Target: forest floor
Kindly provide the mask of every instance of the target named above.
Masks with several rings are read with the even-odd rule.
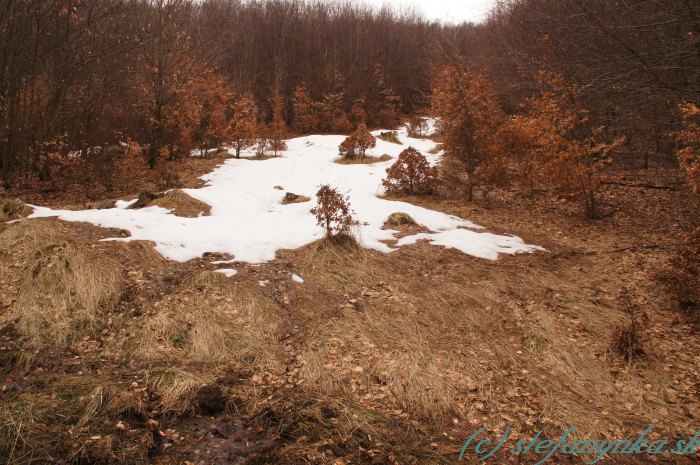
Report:
[[[544,429],[543,437],[557,439],[571,425],[574,439],[635,438],[651,424],[651,438],[690,439],[700,427],[700,328],[697,317],[679,311],[656,280],[684,231],[699,226],[698,203],[678,190],[640,187],[646,180],[637,176],[606,187],[603,218],[584,220],[573,204],[501,191],[490,200],[471,203],[432,196],[400,200],[474,221],[495,234],[514,234],[547,250],[486,260],[420,241],[388,254],[324,238],[298,249],[278,251],[276,259],[262,264],[236,263],[233,277],[215,272],[214,255],[182,262],[166,260],[146,241],[99,241],[128,233],[49,217],[0,224],[0,456],[8,463],[309,464],[419,464],[456,463],[464,442],[481,426],[489,427],[483,435],[497,442],[510,426],[509,446]],[[619,297],[626,288],[648,318],[644,355],[630,363],[609,351],[614,328],[627,320]],[[697,456],[609,456],[599,463],[695,463]],[[503,450],[490,459],[494,463],[535,463],[543,458],[532,454],[517,457]],[[83,203],[82,199],[55,196],[50,204],[58,208]],[[558,456],[556,463],[584,463],[590,456]],[[471,450],[461,463],[481,463]],[[192,168],[193,180],[212,166]],[[303,284],[289,277],[303,276]]]

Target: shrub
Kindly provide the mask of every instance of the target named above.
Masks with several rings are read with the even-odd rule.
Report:
[[[662,282],[675,299],[680,303],[681,307],[685,310],[691,310],[700,308],[700,228],[697,228],[686,236],[685,244],[674,253],[666,270],[663,271],[660,276]]]
[[[408,134],[411,137],[419,138],[424,136],[428,130],[428,125],[427,121],[423,118],[416,116],[411,117],[406,125]]]
[[[691,103],[689,103],[681,106],[684,124],[683,130],[677,134],[680,141],[684,144],[684,148],[678,151],[677,155],[681,166],[685,174],[687,182],[693,192],[700,193],[700,107]]]
[[[445,186],[456,192],[463,191],[468,201],[473,200],[474,190],[494,181],[494,170],[488,165],[500,163],[504,153],[503,142],[500,133],[505,117],[500,105],[493,85],[485,76],[475,74],[469,71],[464,63],[458,63],[444,69],[435,79],[432,97],[432,112],[437,118],[436,125],[444,146],[445,153],[441,165],[442,180]],[[506,179],[499,179],[499,184],[505,183]]]
[[[352,212],[350,208],[348,197],[343,195],[335,189],[327,185],[323,185],[316,194],[317,198],[317,205],[310,210],[316,217],[318,225],[325,229],[327,237],[331,237],[339,235],[349,235],[351,227],[353,223]]]
[[[361,159],[365,157],[367,150],[376,146],[376,138],[370,133],[365,124],[361,123],[354,132],[343,141],[339,147],[339,153],[341,157],[348,158],[353,158],[358,157]]]
[[[419,151],[412,147],[410,147],[401,152],[397,160],[391,167],[387,169],[387,178],[383,181],[383,185],[389,194],[427,194],[432,193],[437,182],[437,172],[436,168],[430,166],[427,160]]]
[[[647,339],[646,330],[648,323],[648,316],[644,311],[640,310],[638,305],[628,291],[625,290],[620,297],[620,304],[627,316],[627,321],[615,327],[612,334],[611,350],[614,354],[622,356],[629,362],[644,355],[645,353],[645,343]]]

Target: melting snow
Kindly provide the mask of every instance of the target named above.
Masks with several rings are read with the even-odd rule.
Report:
[[[172,215],[170,210],[155,206],[134,210],[126,209],[132,202],[119,202],[113,209],[73,211],[36,207],[32,217],[56,216],[67,221],[85,221],[99,226],[127,229],[132,237],[117,240],[148,240],[156,242],[156,249],[167,258],[182,261],[200,257],[206,252],[229,253],[239,262],[260,263],[273,260],[277,250],[299,248],[323,237],[324,233],[309,210],[315,203],[315,194],[320,185],[327,183],[350,196],[350,203],[358,221],[357,238],[365,247],[387,253],[399,247],[424,239],[435,245],[454,248],[468,254],[487,259],[496,259],[498,255],[532,251],[540,248],[524,243],[519,237],[481,232],[481,227],[467,220],[403,202],[381,199],[381,182],[387,169],[403,149],[410,145],[422,152],[434,166],[442,154],[432,155],[427,152],[436,146],[433,141],[408,137],[405,129],[398,129],[401,145],[378,140],[372,155],[390,154],[392,160],[372,165],[346,165],[334,163],[338,156],[338,146],[345,136],[315,135],[287,140],[288,149],[281,157],[264,160],[247,160],[253,153],[246,153],[243,159],[227,159],[224,164],[203,177],[208,185],[199,189],[183,189],[187,194],[212,206],[211,215],[194,218],[185,218]],[[430,231],[401,238],[394,246],[382,241],[395,240],[396,231],[381,228],[392,212],[405,212]],[[312,197],[311,202],[282,205],[285,191]],[[275,189],[279,184],[284,190]]]
[[[299,276],[295,274],[291,274],[291,276],[292,280],[298,283],[304,283],[304,279]]]
[[[223,268],[222,269],[218,269],[214,271],[224,274],[225,276],[230,278],[236,274],[237,274],[237,270],[233,269]]]

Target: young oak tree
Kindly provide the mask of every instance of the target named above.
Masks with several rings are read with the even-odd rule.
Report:
[[[286,150],[287,146],[285,140],[287,133],[286,123],[283,116],[283,107],[284,105],[280,90],[279,85],[276,85],[273,91],[272,102],[272,121],[269,127],[269,148],[276,157],[280,151]]]
[[[359,158],[360,160],[365,158],[367,150],[376,146],[376,138],[369,131],[364,123],[360,123],[354,132],[343,141],[339,147],[339,153],[341,157],[351,159]]]
[[[311,213],[315,215],[317,220],[317,225],[324,228],[327,237],[333,237],[341,235],[349,235],[351,227],[354,222],[348,198],[329,185],[322,185],[317,193],[317,205],[311,209]]]
[[[293,112],[292,129],[299,134],[308,134],[318,129],[319,123],[319,118],[316,111],[316,106],[309,93],[304,83],[300,83],[295,90],[292,99],[292,106]]]
[[[251,146],[255,143],[258,130],[257,121],[257,114],[258,110],[252,95],[246,93],[241,95],[231,103],[229,111],[230,115],[227,130],[227,135],[234,145],[235,148],[236,158],[240,158],[240,152],[245,149]]]
[[[428,131],[428,125],[427,120],[423,118],[418,116],[411,116],[406,124],[407,131],[409,136],[419,138],[423,137]]]
[[[691,103],[687,103],[679,107],[683,116],[683,130],[677,133],[677,137],[685,146],[676,153],[681,167],[685,174],[686,180],[692,192],[696,193],[700,193],[700,106]]]
[[[540,95],[527,99],[525,112],[511,119],[511,132],[518,134],[517,138],[524,145],[518,152],[521,158],[521,174],[529,177],[532,184],[537,176],[539,182],[556,189],[568,196],[581,202],[588,217],[595,218],[599,216],[599,199],[602,183],[606,177],[604,167],[611,162],[610,153],[622,143],[622,138],[610,139],[602,126],[591,126],[587,112],[580,103],[581,87],[569,84],[559,74],[539,73],[536,77],[541,86]]]
[[[437,182],[437,169],[430,166],[426,158],[419,151],[412,147],[409,147],[400,153],[398,159],[391,167],[386,170],[387,174],[387,178],[382,182],[388,194],[429,194],[433,192]]]
[[[432,109],[437,118],[437,127],[443,138],[445,154],[442,164],[442,178],[449,187],[458,190],[463,190],[468,200],[472,200],[476,188],[483,185],[504,182],[504,170],[493,170],[494,166],[502,166],[503,149],[498,131],[505,117],[498,104],[491,84],[484,76],[472,74],[462,61],[442,69],[434,81],[432,100]]]

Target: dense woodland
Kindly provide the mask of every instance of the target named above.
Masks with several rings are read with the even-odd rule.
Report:
[[[484,24],[451,26],[430,23],[412,11],[376,10],[352,3],[214,0],[195,2],[183,0],[135,1],[108,0],[4,1],[0,32],[0,132],[1,171],[6,188],[19,177],[25,182],[48,180],[69,157],[91,164],[120,163],[125,153],[138,153],[152,169],[160,159],[172,159],[232,142],[240,149],[261,138],[280,141],[287,133],[348,132],[361,122],[371,127],[395,127],[403,114],[424,113],[430,109],[433,83],[439,96],[472,102],[475,115],[471,124],[482,124],[491,141],[475,141],[476,145],[503,144],[477,150],[466,168],[469,197],[478,182],[473,172],[484,158],[512,157],[513,144],[525,144],[528,158],[549,143],[583,144],[574,149],[592,154],[596,165],[607,154],[628,168],[643,169],[654,163],[676,163],[676,154],[698,142],[687,132],[695,123],[700,92],[700,4],[691,0],[659,0],[639,1],[522,0],[501,2]],[[554,133],[532,135],[544,120],[564,138],[554,142]],[[492,120],[494,116],[505,122],[520,118],[519,135]],[[504,181],[496,168],[485,169],[481,178]],[[531,159],[523,174],[531,179],[541,173]],[[697,173],[697,160],[691,155],[682,160]]]

